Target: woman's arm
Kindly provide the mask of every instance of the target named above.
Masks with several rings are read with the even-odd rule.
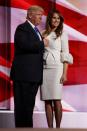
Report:
[[[60,82],[61,84],[65,82],[66,80],[67,82],[67,76],[68,64],[69,63],[65,62],[63,64],[63,73],[61,77]]]

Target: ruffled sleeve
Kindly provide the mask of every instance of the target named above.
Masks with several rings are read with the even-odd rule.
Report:
[[[73,64],[73,57],[69,51],[68,39],[68,35],[64,32],[63,33],[61,36],[61,62],[68,62],[69,64]]]

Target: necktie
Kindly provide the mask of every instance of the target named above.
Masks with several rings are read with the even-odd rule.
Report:
[[[39,31],[37,27],[34,28],[34,29],[38,36],[41,41],[41,37]]]
[[[39,33],[38,29],[36,28],[38,27],[33,28],[35,29],[36,33]]]

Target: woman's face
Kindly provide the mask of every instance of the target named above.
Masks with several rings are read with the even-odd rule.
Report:
[[[54,28],[58,27],[60,22],[60,18],[58,14],[56,13],[53,14],[51,25],[53,29]]]

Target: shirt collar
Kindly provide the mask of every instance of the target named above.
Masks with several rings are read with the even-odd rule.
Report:
[[[27,19],[28,23],[33,27],[31,28],[35,28],[35,25],[34,25],[28,20]]]

